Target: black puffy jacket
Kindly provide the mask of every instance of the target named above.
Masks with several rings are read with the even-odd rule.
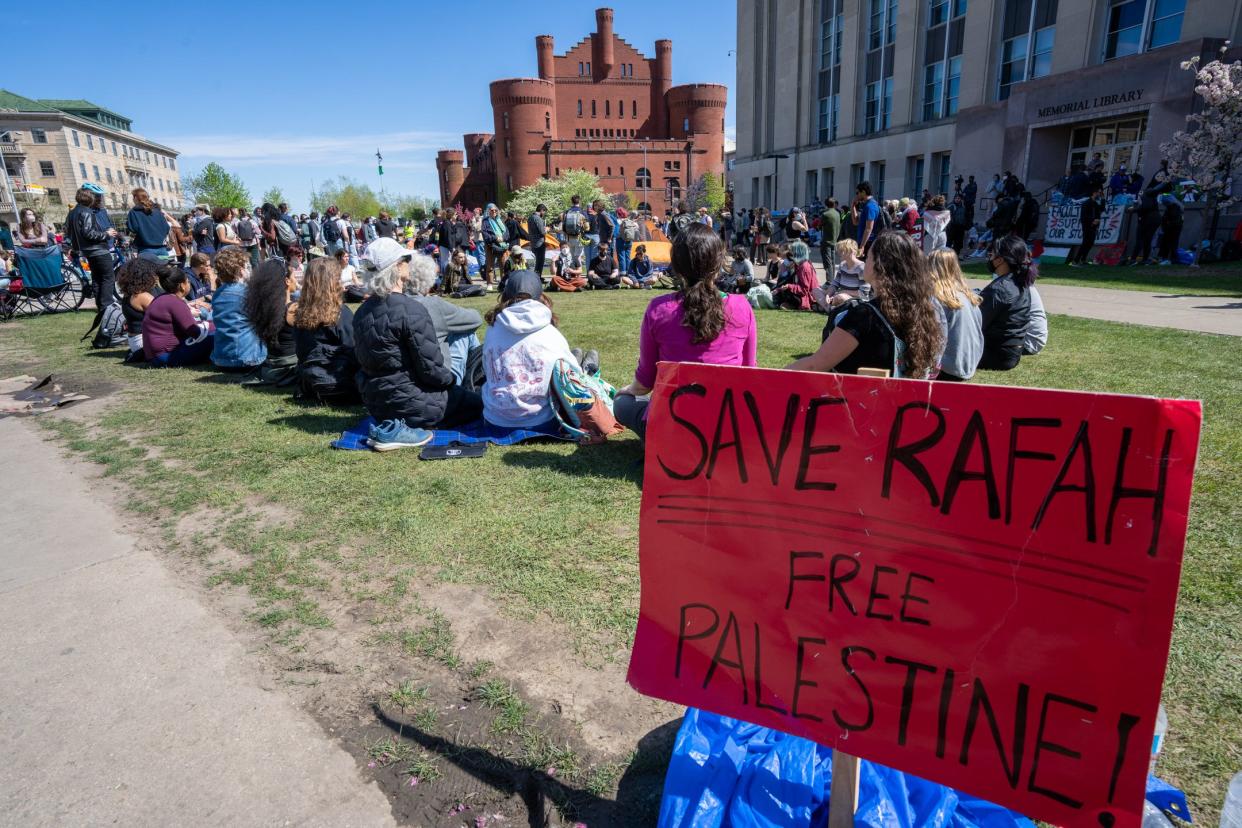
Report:
[[[448,390],[454,384],[454,377],[444,363],[431,317],[423,306],[408,296],[394,293],[384,298],[371,296],[357,309],[353,323],[356,356],[364,377],[361,388],[363,403],[372,417],[379,421],[399,419],[414,427],[432,428],[444,417]]]
[[[353,328],[353,314],[348,306],[342,305],[338,322],[331,326],[323,326],[313,329],[295,328],[295,337],[300,379],[303,389],[311,395],[325,397],[345,395],[356,392],[356,375],[358,371]]]
[[[1011,273],[994,279],[980,293],[982,301],[980,307],[984,340],[984,349],[980,367],[992,369],[1007,370],[1017,365],[1022,352],[1022,345],[1031,315],[1031,304],[1030,291],[1019,287]]]

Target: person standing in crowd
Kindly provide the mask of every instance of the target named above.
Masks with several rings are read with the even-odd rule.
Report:
[[[308,252],[313,248],[318,248],[321,255],[328,253],[323,236],[323,228],[320,216],[317,211],[312,211],[308,217],[307,222],[307,228],[310,238],[309,243]]]
[[[282,220],[290,232],[291,239],[283,246],[286,247],[296,243],[298,235],[297,223],[289,213],[288,205],[284,203],[279,203],[277,209],[280,220]]]
[[[216,248],[218,252],[234,246],[241,246],[241,241],[234,229],[232,223],[236,216],[236,210],[232,208],[215,207],[212,212],[212,217],[216,230]]]
[[[1136,213],[1138,220],[1135,249],[1129,263],[1136,265],[1153,264],[1152,251],[1154,237],[1161,224],[1161,218],[1159,206],[1159,196],[1172,189],[1170,185],[1160,179],[1160,173],[1157,173],[1149,184],[1143,191],[1137,206],[1129,208]]]
[[[393,219],[390,213],[386,211],[381,211],[375,225],[377,237],[382,238],[395,238],[398,227],[397,223]]]
[[[688,203],[684,200],[679,200],[676,205],[676,213],[670,218],[669,223],[668,230],[666,234],[671,242],[675,242],[678,236],[686,230],[691,225],[695,223],[693,215],[690,212]]]
[[[1017,224],[1017,231],[1024,241],[1028,240],[1035,231],[1038,225],[1040,216],[1040,207],[1038,202],[1029,191],[1023,188],[1020,194],[1021,204],[1019,210],[1019,218]]]
[[[1130,195],[1138,197],[1141,193],[1143,188],[1144,178],[1136,169],[1130,175],[1128,180],[1126,192]]]
[[[216,234],[215,223],[208,211],[207,207],[199,205],[194,208],[194,219],[192,227],[192,238],[197,251],[210,255],[214,255],[216,251]]]
[[[913,240],[902,232],[884,232],[877,236],[865,261],[864,280],[871,287],[872,301],[851,304],[835,318],[835,326],[816,352],[786,366],[791,370],[817,371],[854,374],[862,367],[891,371],[891,376],[918,379],[928,378],[936,372],[944,345],[944,336],[926,260]]]
[[[963,194],[955,194],[953,202],[949,207],[949,223],[946,230],[946,243],[956,254],[961,255],[964,238],[970,223],[970,211]]]
[[[835,253],[837,243],[840,239],[841,227],[841,217],[835,198],[829,198],[826,206],[821,214],[820,243],[821,262],[827,275],[835,271],[836,263]]]
[[[948,249],[942,248],[930,253],[929,260],[934,296],[944,314],[946,336],[945,347],[936,379],[947,381],[967,381],[973,376],[983,352],[982,316],[979,307],[982,300],[966,283],[955,254]]]
[[[616,419],[644,439],[649,403],[647,397],[655,386],[657,363],[662,362],[696,362],[718,365],[756,366],[757,336],[754,313],[745,295],[723,294],[715,284],[725,259],[725,249],[718,236],[707,227],[688,227],[672,244],[672,265],[681,278],[678,291],[655,298],[648,306],[640,326],[638,363],[633,382],[618,393],[613,406]]]
[[[761,263],[766,255],[766,250],[771,242],[773,228],[767,208],[758,208],[752,228],[752,236],[754,241],[752,259],[755,264]]]
[[[945,248],[948,244],[946,231],[951,218],[950,211],[946,209],[945,197],[938,194],[932,198],[930,206],[924,211],[923,218],[922,249],[927,254]],[[955,200],[960,199],[960,194],[955,196]]]
[[[486,216],[482,225],[482,239],[485,250],[484,281],[488,286],[492,286],[496,277],[495,272],[502,264],[502,258],[509,247],[508,232],[506,227],[497,207],[494,203],[488,203],[486,210]]]
[[[1123,163],[1117,169],[1110,178],[1108,183],[1109,191],[1109,196],[1114,198],[1126,192],[1129,185],[1129,177],[1126,172],[1126,167]]]
[[[963,188],[961,193],[964,202],[967,208],[967,218],[965,224],[968,226],[973,223],[974,213],[977,201],[978,191],[978,187],[974,175],[970,175],[966,184]]]
[[[800,241],[805,235],[808,229],[805,217],[801,209],[797,207],[793,207],[788,213],[783,223],[786,238],[789,242]]]
[[[533,271],[542,278],[547,250],[546,243],[547,228],[545,218],[547,210],[546,205],[539,203],[536,208],[527,218],[527,235],[529,242],[530,250],[534,257]]]
[[[1184,222],[1184,207],[1174,193],[1167,193],[1161,196],[1160,201],[1163,205],[1163,210],[1161,218],[1161,236],[1158,257],[1160,266],[1167,266],[1175,263]]]
[[[362,223],[362,240],[364,244],[368,244],[376,239],[378,235],[375,225],[375,218],[371,216],[366,216]]]
[[[520,247],[520,242],[525,239],[520,223],[516,215],[513,211],[507,211],[505,219],[506,237],[511,247],[517,243]]]
[[[732,213],[726,209],[721,211],[719,219],[719,229],[722,241],[728,248],[734,236],[734,221]]]
[[[88,182],[75,193],[75,205],[66,218],[66,230],[76,259],[83,258],[87,260],[95,293],[96,313],[91,327],[98,326],[106,308],[116,300],[112,252],[109,243],[117,234],[115,228],[101,225],[95,205],[96,196],[102,194],[102,188]],[[106,347],[110,344],[100,330],[92,343],[96,347]]]
[[[568,247],[569,259],[565,264],[569,267],[580,270],[583,266],[583,242],[587,232],[589,222],[586,215],[581,206],[581,197],[574,194],[571,198],[571,206],[563,215],[561,220],[562,230]],[[559,257],[564,260],[564,249]]]
[[[590,246],[587,252],[588,262],[592,261],[599,255],[601,246],[607,244],[611,252],[615,231],[615,224],[607,211],[605,203],[598,199],[591,204],[591,223],[589,227],[589,234]]]
[[[363,266],[367,274],[368,297],[354,314],[355,353],[362,371],[361,393],[364,406],[376,422],[369,433],[372,449],[383,451],[426,445],[434,436],[429,429],[462,425],[477,420],[483,409],[480,396],[457,385],[449,367],[445,364],[432,320],[423,304],[404,294],[414,253],[391,239],[375,241],[363,254]]]
[[[337,219],[338,208],[334,205],[327,207],[321,225],[321,230],[327,253],[334,256],[340,250],[344,249],[344,244]]]
[[[639,232],[638,223],[623,206],[617,210],[617,224],[615,248],[617,253],[618,267],[621,273],[628,275],[633,245],[638,238]]]
[[[1003,188],[1000,174],[995,174],[992,181],[985,192],[985,197],[991,201],[991,211],[994,213],[999,204],[1000,199]]]
[[[245,208],[241,208],[238,212],[235,228],[236,236],[240,244],[247,253],[250,259],[252,270],[258,266],[261,262],[259,238],[261,234],[258,225]],[[309,245],[310,241],[304,238],[303,243]]]
[[[880,206],[876,201],[869,181],[862,181],[857,185],[855,198],[851,208],[851,217],[857,230],[856,241],[860,248],[862,257],[865,258],[870,246],[881,229]]]
[[[736,237],[735,244],[749,249],[751,241],[750,237],[753,221],[754,210],[739,210],[734,225],[736,233]]]
[[[1022,353],[1022,345],[1030,319],[1031,307],[1030,287],[1035,283],[1036,272],[1026,243],[1017,235],[1008,235],[993,244],[987,265],[994,278],[981,292],[981,318],[984,340],[983,355],[978,365],[980,369],[1006,371],[1018,366]]]
[[[171,231],[170,224],[162,209],[154,204],[145,188],[134,188],[131,193],[134,205],[127,215],[126,225],[133,237],[133,245],[139,256],[143,256],[161,261],[169,258],[168,238]]]
[[[1071,251],[1067,262],[1070,267],[1076,267],[1095,264],[1094,260],[1090,259],[1090,252],[1095,242],[1099,227],[1106,207],[1102,190],[1096,190],[1091,197],[1080,205],[1080,229],[1082,241]]]

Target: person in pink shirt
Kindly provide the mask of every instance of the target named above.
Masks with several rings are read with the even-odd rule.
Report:
[[[694,222],[681,232],[673,243],[671,257],[673,269],[680,277],[681,287],[676,293],[661,295],[648,305],[640,328],[639,359],[634,381],[619,392],[614,403],[614,413],[618,421],[644,439],[649,402],[647,398],[655,384],[658,363],[662,361],[703,363],[721,365],[755,366],[757,341],[755,317],[745,295],[723,293],[715,283],[726,256],[726,250],[718,235],[708,226]]]

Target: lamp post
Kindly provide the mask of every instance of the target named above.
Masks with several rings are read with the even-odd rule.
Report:
[[[788,154],[770,153],[763,157],[774,160],[774,176],[773,197],[772,210],[776,210],[779,199],[779,160],[790,158]]]

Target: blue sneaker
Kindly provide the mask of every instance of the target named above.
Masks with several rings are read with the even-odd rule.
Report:
[[[369,434],[371,448],[376,451],[389,451],[403,448],[424,446],[434,438],[434,432],[425,429],[408,427],[402,420],[386,420],[371,428]]]

